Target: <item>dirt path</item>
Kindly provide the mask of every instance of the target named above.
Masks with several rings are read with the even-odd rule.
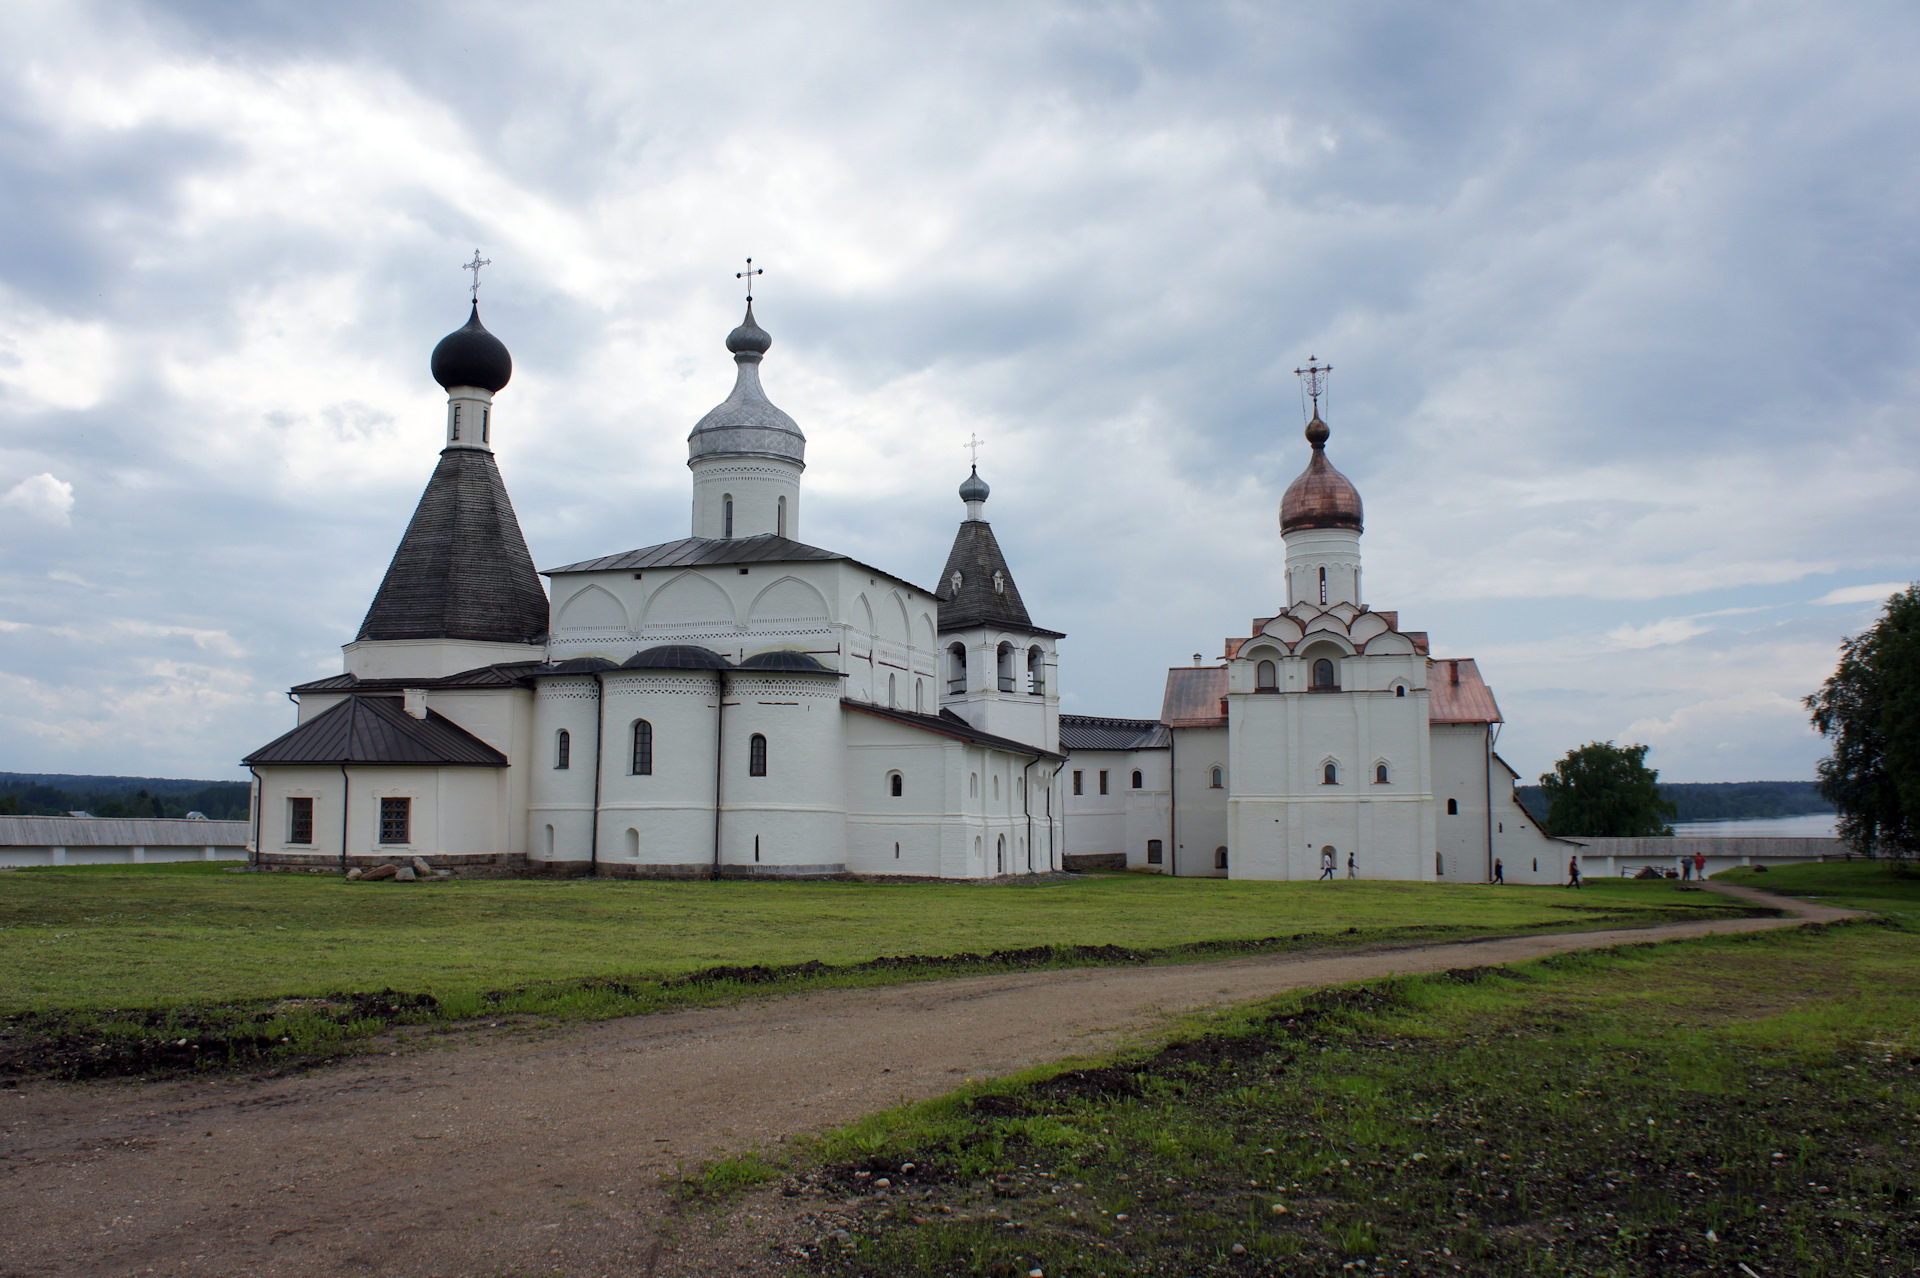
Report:
[[[1306,986],[1523,959],[1580,949],[1782,927],[1849,916],[1849,912],[1714,884],[1717,890],[1801,916],[1525,937],[1360,953],[1254,958],[1182,966],[1054,971],[813,994],[730,1007],[611,1021],[534,1036],[500,1031],[451,1036],[394,1057],[363,1059],[296,1078],[28,1086],[0,1093],[0,1165],[5,1171],[0,1275],[295,1275],[664,1274],[702,1271],[682,1233],[661,1239],[669,1205],[659,1177],[676,1165],[838,1124],[901,1101],[936,1096],[961,1082],[1108,1046],[1168,1015]]]

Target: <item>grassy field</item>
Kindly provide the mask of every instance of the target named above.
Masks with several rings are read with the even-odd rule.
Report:
[[[1920,868],[1911,869],[1889,862],[1853,862],[1806,863],[1767,870],[1744,868],[1721,872],[1716,880],[1819,901],[1824,904],[1877,911],[1909,930],[1920,931]]]
[[[601,1019],[725,1001],[746,995],[904,981],[992,970],[1199,959],[1233,953],[1434,941],[1464,936],[1644,923],[1741,913],[1725,899],[1655,884],[1607,883],[1582,892],[1379,883],[1250,884],[1122,876],[1000,884],[789,883],[476,880],[406,884],[353,884],[328,876],[243,874],[215,865],[40,869],[0,874],[0,1075],[85,1078],[308,1064],[360,1048],[398,1026],[444,1026],[472,1018]]]
[[[810,1200],[808,1267],[834,1275],[951,1275],[1352,1274],[1706,1275],[1847,1275],[1920,1272],[1920,933],[1884,920],[1608,951],[1290,996],[1201,1024],[1172,1045],[1066,1070],[1049,1068],[871,1119],[827,1138],[786,1189]],[[1805,882],[1869,904],[1911,900],[1881,866],[1824,867]],[[754,1167],[716,1166],[716,1178],[751,1179]]]
[[[1117,946],[1152,951],[1195,942],[1354,934],[1372,937],[1413,930],[1511,931],[1691,917],[1729,907],[1728,900],[1660,885],[1608,881],[1583,889],[1457,887],[1398,883],[1276,884],[1118,876],[1019,885],[475,880],[412,884],[356,884],[328,876],[233,873],[218,865],[31,869],[0,874],[0,1013],[46,1008],[143,1007],[387,988],[446,997],[536,982],[674,976],[721,964],[857,963],[885,955],[946,955],[1036,946]]]

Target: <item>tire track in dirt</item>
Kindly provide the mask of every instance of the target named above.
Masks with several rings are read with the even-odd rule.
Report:
[[[428,1038],[397,1056],[362,1058],[301,1077],[30,1085],[0,1093],[0,1160],[7,1211],[0,1275],[457,1275],[528,1272],[586,1274],[777,1272],[767,1257],[694,1240],[669,1224],[670,1203],[659,1179],[678,1165],[828,1127],[903,1101],[937,1096],[962,1082],[1110,1046],[1173,1015],[1304,987],[1532,958],[1582,949],[1769,929],[1849,917],[1854,913],[1715,884],[1712,889],[1798,916],[1505,938],[1365,952],[1252,957],[1175,966],[1030,972],[817,993],[532,1033],[496,1031]]]

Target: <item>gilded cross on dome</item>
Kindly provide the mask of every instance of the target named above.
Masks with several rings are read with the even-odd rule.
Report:
[[[754,268],[752,257],[747,257],[746,262],[746,269],[736,273],[736,279],[745,279],[747,286],[747,294],[746,299],[750,304],[753,299],[753,276],[764,275],[764,268]]]
[[[482,267],[492,264],[490,259],[481,259],[480,252],[477,247],[474,252],[473,260],[463,265],[462,269],[471,271],[473,275],[473,281],[470,287],[470,297],[477,306],[477,293],[479,285],[479,272]]]

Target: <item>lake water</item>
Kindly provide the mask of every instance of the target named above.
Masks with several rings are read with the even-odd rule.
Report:
[[[1826,838],[1835,837],[1835,816],[1830,813],[1781,818],[1710,821],[1674,823],[1675,836],[1734,837],[1803,837]]]

